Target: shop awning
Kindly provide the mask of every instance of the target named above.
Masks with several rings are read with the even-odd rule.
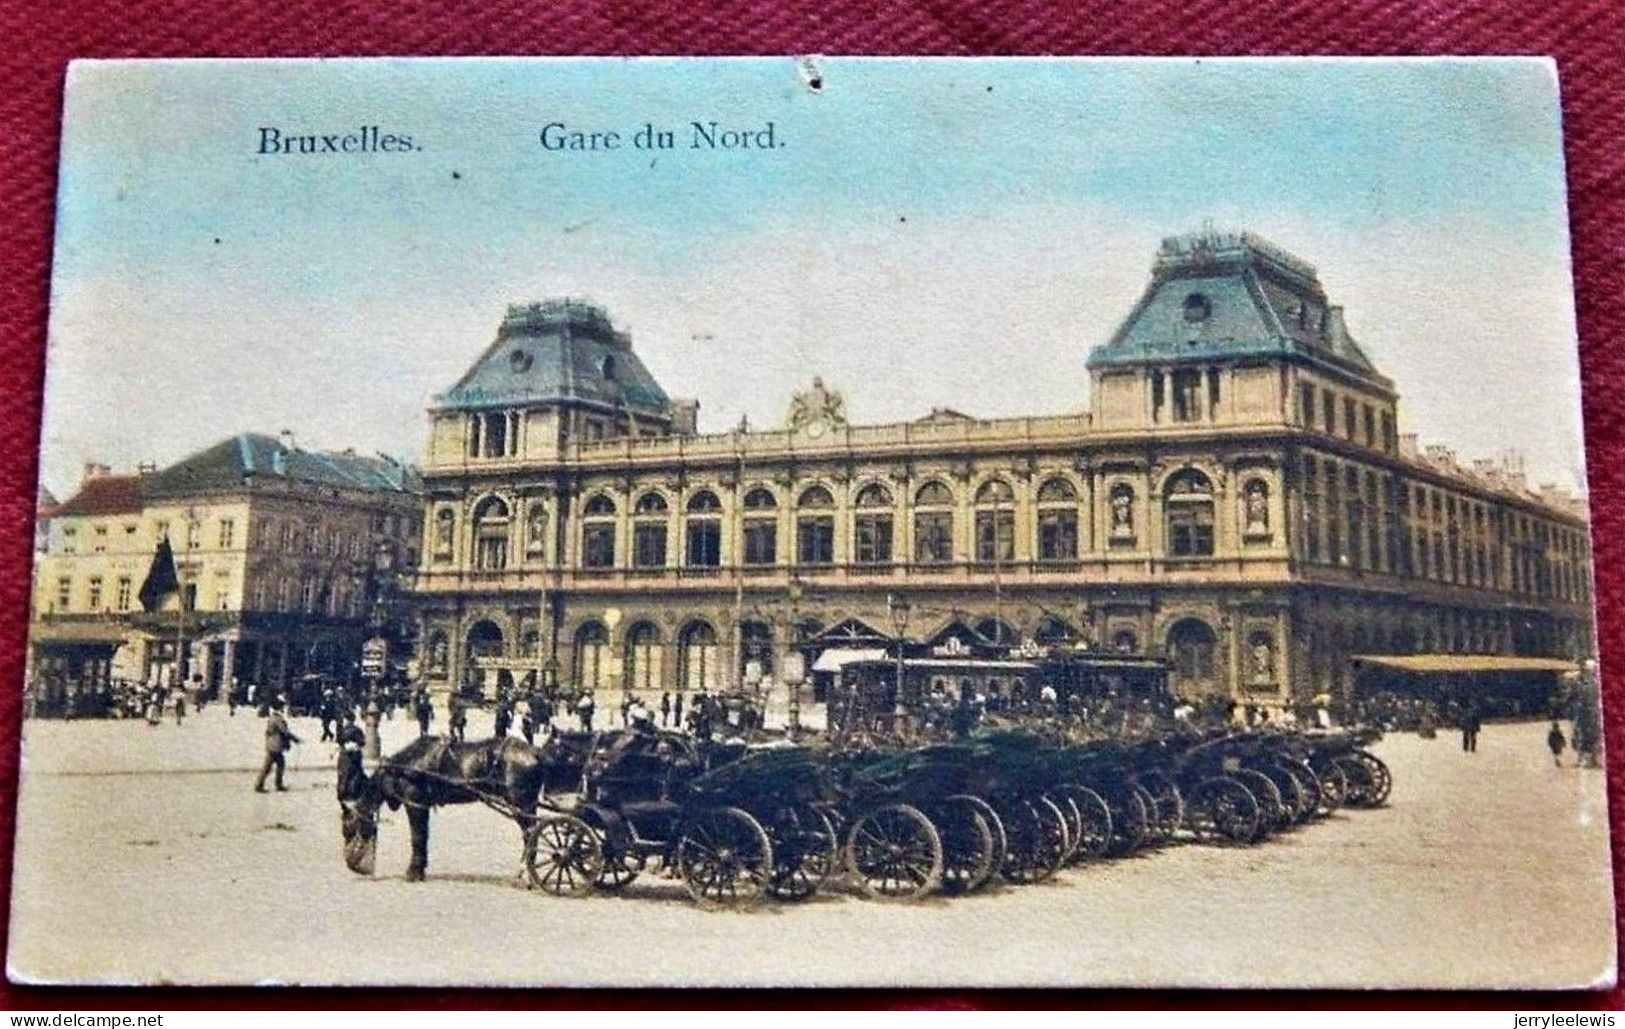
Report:
[[[1418,674],[1450,674],[1548,672],[1558,673],[1578,671],[1578,666],[1575,662],[1563,659],[1489,655],[1445,654],[1418,654],[1414,655],[1352,655],[1351,660],[1358,663]]]
[[[31,628],[30,642],[37,647],[98,647],[117,648],[126,641],[129,632],[123,626],[97,622],[45,622],[36,624]]]
[[[860,661],[873,661],[886,660],[888,656],[885,650],[877,648],[828,648],[823,651],[814,662],[812,670],[816,672],[838,672],[847,664]]]

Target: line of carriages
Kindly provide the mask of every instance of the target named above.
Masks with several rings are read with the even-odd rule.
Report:
[[[696,901],[709,906],[745,906],[766,897],[797,902],[844,881],[871,898],[894,900],[974,893],[997,882],[1024,884],[1044,881],[1069,865],[1130,855],[1183,839],[1206,844],[1251,845],[1346,808],[1380,807],[1389,795],[1392,779],[1385,764],[1367,749],[1374,734],[1353,732],[1241,732],[1171,736],[1135,742],[1065,743],[1008,730],[917,748],[829,751],[800,746],[703,746],[685,737],[661,733],[599,734],[580,746],[581,788],[571,803],[549,802],[525,846],[525,866],[533,886],[562,895],[621,889],[646,872],[659,871],[679,879]]]

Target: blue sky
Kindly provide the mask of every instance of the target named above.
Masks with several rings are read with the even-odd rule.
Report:
[[[1076,410],[1088,403],[1084,357],[1127,313],[1143,287],[1158,239],[1205,223],[1256,230],[1315,264],[1358,338],[1402,391],[1402,417],[1426,438],[1481,456],[1517,441],[1537,478],[1579,482],[1580,439],[1556,82],[1543,61],[818,61],[819,92],[793,59],[610,61],[179,62],[78,64],[69,78],[42,469],[48,486],[70,491],[81,461],[173,460],[231,431],[290,429],[307,443],[418,455],[428,396],[449,385],[489,342],[506,303],[562,294],[590,296],[610,309],[669,393],[701,399],[703,428],[777,423],[790,393],[817,373],[844,392],[856,420],[892,420],[942,404],[989,416]],[[629,136],[647,122],[675,130],[711,120],[747,128],[773,121],[780,149],[548,154],[536,137],[547,122]],[[257,156],[257,128],[339,133],[366,124],[413,136],[423,149],[408,155]]]

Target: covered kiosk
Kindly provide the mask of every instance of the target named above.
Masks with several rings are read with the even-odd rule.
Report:
[[[1416,654],[1412,655],[1351,655],[1357,702],[1368,705],[1387,695],[1430,701],[1446,709],[1476,704],[1482,717],[1545,718],[1561,704],[1562,676],[1579,671],[1577,662],[1559,658],[1470,654]]]

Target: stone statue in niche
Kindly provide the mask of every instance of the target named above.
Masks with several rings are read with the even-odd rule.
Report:
[[[1256,479],[1249,482],[1244,491],[1243,503],[1244,511],[1244,532],[1249,535],[1269,535],[1269,507],[1267,485]]]
[[[435,536],[435,548],[437,553],[450,553],[453,547],[454,517],[450,511],[442,510],[437,516]]]
[[[1270,683],[1274,681],[1274,659],[1273,648],[1269,639],[1260,633],[1252,637],[1249,649],[1249,680],[1254,683]]]
[[[1110,500],[1110,527],[1111,535],[1116,538],[1132,538],[1134,534],[1133,521],[1133,509],[1134,499],[1131,491],[1120,487],[1112,492]]]

